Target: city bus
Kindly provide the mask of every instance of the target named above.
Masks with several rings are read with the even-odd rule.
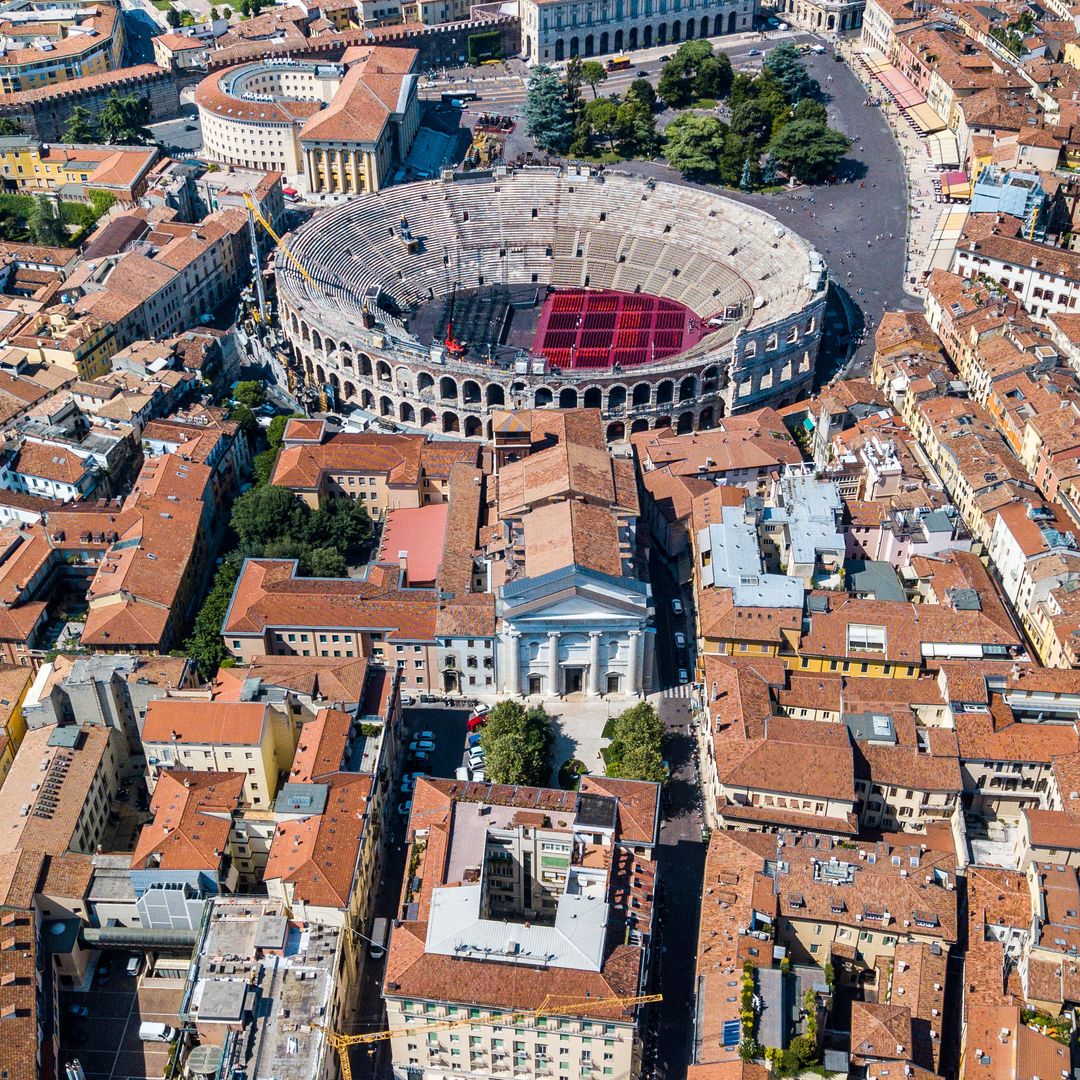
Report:
[[[607,61],[606,67],[608,71],[612,71],[629,69],[632,66],[631,59],[628,55],[621,55],[612,58]]]

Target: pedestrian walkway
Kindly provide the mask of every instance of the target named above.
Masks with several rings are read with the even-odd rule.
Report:
[[[940,256],[940,246],[933,242],[940,233],[939,220],[950,211],[937,201],[937,194],[931,174],[936,172],[927,143],[919,135],[895,103],[883,96],[880,107],[890,126],[902,154],[906,173],[908,203],[907,212],[908,218],[905,266],[903,280],[904,290],[912,296],[922,297],[935,252]],[[841,50],[851,69],[864,85],[871,101],[878,100],[880,95],[870,73],[876,51],[862,48],[856,41],[842,45]],[[866,65],[861,61],[864,57],[870,58]]]

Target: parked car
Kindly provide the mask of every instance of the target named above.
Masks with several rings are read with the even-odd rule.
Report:
[[[433,732],[429,730],[424,730],[414,734],[414,739],[421,741],[430,741],[434,742],[435,737]]]
[[[684,668],[679,668],[677,675],[679,684],[684,685],[689,682],[689,678],[687,670]]]
[[[674,635],[674,640],[675,644],[678,649],[684,649],[686,646],[686,638],[684,633],[680,632],[676,632]]]
[[[684,610],[682,600],[676,597],[671,600],[671,606],[672,612],[676,615],[682,615]]]
[[[402,707],[408,707],[415,704],[416,700],[412,695],[402,694],[400,698],[400,703]]]
[[[474,733],[467,736],[467,747],[475,747],[480,745],[481,739],[481,735],[478,733]]]
[[[487,720],[486,714],[481,715],[474,715],[468,720],[467,725],[469,732],[475,732],[485,724]]]
[[[473,781],[480,782],[484,782],[486,778],[484,768],[473,769],[472,777]]]
[[[128,959],[125,970],[128,975],[134,977],[140,973],[142,966],[142,958],[134,954]]]
[[[408,816],[411,810],[412,802],[411,798],[398,803],[397,810],[398,814],[402,816]]]
[[[490,712],[490,704],[474,702],[473,707],[473,716],[486,716],[486,714]]]
[[[430,753],[426,751],[418,750],[410,752],[410,759],[416,763],[427,763],[430,759]]]
[[[483,768],[486,763],[486,756],[481,749],[477,748],[469,753],[469,763],[471,768]]]
[[[426,774],[422,772],[417,771],[407,773],[402,776],[402,782],[409,782],[413,783]]]
[[[86,1005],[73,1004],[68,1007],[68,1013],[74,1016],[85,1017],[89,1015],[89,1009]]]
[[[415,780],[408,777],[402,779],[400,786],[400,790],[402,794],[411,794],[415,786]]]
[[[409,750],[412,754],[421,751],[429,753],[434,750],[434,741],[427,739],[417,739],[410,743]]]

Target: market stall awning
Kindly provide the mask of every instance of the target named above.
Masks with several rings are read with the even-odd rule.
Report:
[[[923,134],[928,134],[940,131],[946,127],[945,123],[931,107],[924,102],[913,106],[907,110],[907,116],[918,130]]]
[[[951,130],[945,129],[928,135],[926,142],[932,163],[940,168],[954,168],[960,165],[960,156],[956,136]]]
[[[910,108],[926,101],[925,97],[894,65],[889,65],[874,74],[901,108]]]
[[[962,171],[950,171],[943,174],[941,180],[941,186],[942,194],[949,198],[956,199],[971,199],[972,185],[967,173]]]

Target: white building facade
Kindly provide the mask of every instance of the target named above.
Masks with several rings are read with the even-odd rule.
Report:
[[[558,62],[573,56],[585,57],[678,43],[682,41],[747,31],[753,28],[757,0],[521,0],[522,52],[531,63]]]
[[[651,628],[652,602],[649,584],[627,578],[618,578],[575,565],[531,579],[524,578],[503,586],[498,597],[499,631],[497,678],[499,693],[515,696],[539,696],[550,699],[568,695],[636,697],[651,690],[655,631]]]

